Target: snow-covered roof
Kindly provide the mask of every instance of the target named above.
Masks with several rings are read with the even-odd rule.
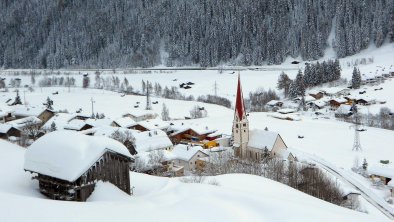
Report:
[[[335,101],[339,103],[343,103],[347,102],[347,99],[346,99],[342,97],[338,98],[333,98],[329,100]]]
[[[348,91],[348,89],[345,89],[341,87],[328,87],[330,88],[325,88],[321,91],[323,91],[327,94],[336,94],[342,91]]]
[[[326,104],[326,102],[322,100],[317,100],[312,102],[314,103],[314,104],[319,107],[324,107]]]
[[[350,112],[351,110],[352,105],[351,107],[351,105],[343,104],[341,104],[337,109],[335,112],[335,113],[340,114],[345,114]]]
[[[132,118],[127,116],[128,117],[125,117],[119,118],[113,121],[115,123],[121,127],[126,128],[128,128],[136,124],[136,123]]]
[[[394,180],[394,165],[392,164],[380,164],[378,165],[374,165],[368,168],[368,171],[370,175],[376,175],[383,176],[389,178],[393,178]]]
[[[277,105],[279,103],[283,103],[281,101],[277,100],[272,100],[266,103],[268,104],[265,105],[273,106]]]
[[[123,116],[131,115],[131,116],[139,118],[138,117],[148,116],[151,115],[157,117],[158,115],[155,111],[151,110],[139,109],[140,108],[135,108],[130,111],[123,114]]]
[[[64,126],[64,129],[73,130],[78,130],[78,131],[82,129],[83,127],[87,125],[91,126],[91,125],[87,123],[83,120],[78,119],[74,119],[70,121]]]
[[[279,134],[275,132],[263,130],[255,129],[250,131],[249,138],[248,147],[250,147],[258,149],[265,149],[266,146],[269,151],[273,148],[273,147],[277,138],[278,138]]]
[[[0,133],[7,133],[13,126],[9,124],[0,124]]]
[[[169,123],[162,120],[158,118],[154,119],[150,119],[142,121],[137,122],[135,125],[139,125],[143,127],[148,130],[163,129],[165,129],[169,127]]]
[[[306,101],[304,102],[309,102],[317,100],[315,98],[309,95],[307,96],[305,96],[304,100]]]
[[[146,152],[159,149],[163,149],[174,146],[164,131],[157,129],[158,130],[146,131],[132,134],[135,139],[134,144],[135,144],[135,148],[137,152]]]
[[[173,136],[184,132],[188,130],[192,130],[198,134],[199,135],[213,134],[214,133],[218,131],[216,129],[212,129],[207,126],[202,125],[195,123],[187,122],[189,123],[181,122],[174,122],[168,129],[168,131],[175,131],[169,136]]]
[[[185,161],[189,161],[193,156],[199,152],[203,153],[201,157],[204,157],[209,156],[205,153],[201,151],[204,149],[200,146],[193,146],[181,144],[177,144],[172,151],[172,155],[173,154],[175,159],[179,159]]]
[[[394,179],[393,179],[389,181],[387,185],[390,187],[394,188]]]
[[[285,108],[277,110],[277,112],[284,114],[293,113],[297,111],[294,109],[288,108]]]
[[[94,127],[106,126],[110,126],[113,121],[112,120],[108,118],[100,119],[96,119],[88,118],[90,119],[86,119],[85,122],[90,125]]]
[[[71,120],[76,116],[75,114],[65,113],[57,113],[45,123],[42,128],[47,129],[48,129],[52,126],[51,125],[53,121],[56,125],[57,129],[64,129],[64,128],[68,123]]]
[[[140,132],[141,131],[129,129],[125,128],[108,126],[99,126],[101,127],[96,127],[89,129],[81,131],[80,133],[87,134],[93,134],[96,136],[102,136],[111,137],[111,135],[117,131],[121,132],[126,134],[133,135]]]
[[[129,152],[125,146],[115,140],[104,137],[95,137],[87,136],[77,132],[71,131],[54,131],[56,132],[49,133],[40,138],[29,147],[26,152],[25,157],[24,169],[30,171],[61,179],[72,182],[79,178],[84,173],[107,151],[114,152],[130,158],[132,158]]]
[[[14,115],[19,116],[36,116],[36,117],[46,110],[48,110],[44,107],[30,106],[25,107],[27,106],[21,105],[17,105],[14,109]]]
[[[27,117],[26,117],[19,119],[7,122],[7,124],[9,124],[18,129],[20,129],[24,127],[28,124],[39,124],[43,122],[35,116],[29,116]]]

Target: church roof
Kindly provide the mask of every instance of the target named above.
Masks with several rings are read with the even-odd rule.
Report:
[[[240,80],[240,76],[238,76],[238,80],[237,93],[236,97],[235,112],[236,116],[238,116],[239,120],[246,118],[245,112],[245,108],[243,96],[241,84]]]
[[[265,147],[270,151],[271,151],[279,134],[275,132],[263,130],[256,129],[250,131],[248,146],[249,147],[259,149],[265,149]]]

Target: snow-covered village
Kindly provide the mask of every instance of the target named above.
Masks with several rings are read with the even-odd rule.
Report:
[[[135,1],[36,1],[21,0],[0,2],[0,70],[0,221],[124,221],[128,220],[161,221],[394,221],[394,1],[373,1],[337,0],[330,3],[323,1],[246,1],[242,3],[234,1]]]

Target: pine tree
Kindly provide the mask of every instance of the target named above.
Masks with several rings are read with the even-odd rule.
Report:
[[[16,96],[14,102],[13,101],[12,105],[18,105],[18,104],[22,105],[22,104],[19,94],[19,90],[16,90]]]
[[[278,80],[277,87],[278,89],[282,89],[284,90],[284,94],[286,98],[287,96],[288,98],[289,94],[290,85],[292,81],[288,76],[286,73],[282,72],[279,77]]]
[[[52,104],[53,106],[53,100],[51,100],[48,96],[45,104],[47,109],[52,110],[53,110]]]
[[[296,95],[299,96],[305,96],[305,89],[304,78],[301,70],[299,70],[299,71],[294,82],[295,82],[296,91]]]
[[[365,158],[364,158],[363,162],[362,167],[364,170],[367,170],[368,164]]]
[[[163,105],[161,115],[163,121],[169,121],[170,119],[169,114],[169,110],[165,104],[163,102]]]
[[[297,97],[297,89],[295,81],[292,81],[289,87],[289,96],[288,94],[289,98],[290,98],[292,99]]]
[[[50,127],[49,131],[52,132],[57,130],[57,127],[55,122],[52,122],[50,126]]]
[[[354,67],[352,77],[352,88],[355,89],[359,89],[361,85],[361,75],[359,71],[356,67]]]

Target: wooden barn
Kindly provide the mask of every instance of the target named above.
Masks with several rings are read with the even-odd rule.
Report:
[[[14,137],[20,137],[21,135],[21,130],[18,129],[9,124],[0,124],[0,139],[8,139],[8,138],[13,136]]]
[[[33,178],[39,180],[39,189],[41,193],[52,199],[58,200],[81,201],[86,201],[94,190],[97,181],[102,181],[111,183],[126,193],[130,195],[130,178],[129,170],[132,157],[126,147],[117,141],[104,137],[92,137],[84,135],[74,131],[57,131],[48,134],[42,137],[32,144],[26,152],[25,159],[24,169],[34,174]]]

